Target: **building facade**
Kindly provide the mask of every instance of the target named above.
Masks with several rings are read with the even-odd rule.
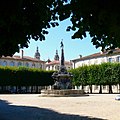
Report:
[[[120,49],[117,49],[113,50],[114,51],[110,54],[107,52],[101,52],[93,54],[83,57],[80,55],[80,57],[76,59],[71,60],[72,62],[73,67],[74,69],[80,67],[80,66],[89,65],[98,64],[110,62],[120,62]],[[113,94],[114,93],[120,93],[120,86],[118,85],[112,85]],[[100,86],[93,85],[92,88],[93,93],[99,93],[100,87]],[[109,86],[105,85],[107,86],[102,86],[102,89],[103,93],[108,93],[109,89]],[[84,86],[85,93],[86,92],[90,93],[88,92],[90,92],[90,87],[88,86]],[[76,89],[82,89],[82,86],[76,86]]]
[[[73,68],[77,68],[81,66],[88,65],[99,64],[107,62],[120,62],[120,49],[116,49],[112,51],[114,52],[110,54],[107,52],[101,52],[89,55],[84,57],[80,56],[79,58],[71,60],[72,62]]]
[[[31,68],[36,68],[45,69],[45,61],[40,60],[40,54],[38,50],[38,48],[37,46],[37,50],[36,50],[34,58],[28,56],[24,56],[24,53],[22,49],[21,54],[21,56],[17,56],[15,55],[11,57],[9,56],[5,57],[3,55],[0,59],[0,65],[3,66],[23,66]]]
[[[15,67],[23,66],[31,68],[36,68],[45,70],[45,61],[40,60],[40,54],[38,50],[38,46],[37,48],[34,56],[34,58],[28,56],[24,56],[24,53],[22,49],[21,54],[22,55],[18,56],[15,55],[11,57],[10,56],[4,57],[3,55],[0,59],[0,66],[17,66]],[[40,93],[40,92],[42,88],[41,86],[0,86],[0,93]]]
[[[46,70],[57,70],[57,72],[60,68],[60,60],[59,59],[58,50],[56,50],[56,53],[54,57],[54,60],[52,61],[48,59],[46,63]],[[72,63],[69,61],[65,61],[65,65],[67,70],[70,70],[72,67]]]
[[[48,60],[47,62],[40,60],[40,54],[38,48],[38,46],[34,55],[34,58],[27,56],[24,55],[24,51],[22,49],[21,54],[20,56],[15,55],[11,57],[10,56],[4,57],[3,55],[0,59],[0,66],[17,66],[15,67],[23,66],[31,68],[37,68],[45,70],[59,70],[60,66],[60,62],[58,52],[56,49],[56,53],[53,61]],[[46,86],[43,87],[39,86],[0,86],[0,91],[9,91],[15,93],[40,93],[41,89],[45,88]],[[72,67],[72,63],[68,61],[65,61],[66,70],[67,69],[71,69]]]

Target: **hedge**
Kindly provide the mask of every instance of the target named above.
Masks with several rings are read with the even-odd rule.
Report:
[[[96,65],[84,66],[74,69],[70,70],[71,73],[72,71],[73,76],[72,84],[73,82],[73,84],[78,86],[81,85],[85,86],[88,85],[110,85],[108,86],[120,84],[120,63],[103,63],[99,65]]]
[[[34,68],[20,67],[2,67],[1,65],[0,70],[0,85],[3,86],[9,85],[14,86],[31,86],[29,85],[34,86],[44,86],[51,85],[55,82],[54,81],[51,76],[52,76],[52,75],[54,71],[47,71],[39,69]]]

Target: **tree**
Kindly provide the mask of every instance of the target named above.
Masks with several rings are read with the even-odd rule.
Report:
[[[78,81],[79,73],[79,68],[75,68],[77,69],[72,69],[69,71],[73,74],[72,83],[73,86],[79,86],[80,84],[79,79]]]
[[[103,64],[97,65],[97,72],[96,77],[97,75],[96,85],[99,85],[100,86],[99,93],[102,93],[102,85],[104,85],[105,84],[104,79],[104,75],[105,73],[104,72],[106,68],[105,65],[106,67],[106,63],[101,63]]]
[[[90,35],[91,36],[93,45],[96,45],[96,48],[101,47],[102,47],[102,50],[107,49],[113,49],[117,47],[120,47],[120,13],[119,1],[109,0],[68,0],[68,3],[61,7],[61,5],[58,9],[58,12],[60,20],[63,20],[67,18],[71,17],[72,26],[70,26],[67,28],[67,32],[68,31],[72,30],[76,32],[74,34],[72,37],[73,39],[78,38],[83,39],[83,37],[86,37],[86,33],[87,31]]]
[[[61,21],[70,18],[71,22],[72,22],[72,26],[68,26],[67,31],[71,30],[75,31],[74,35],[72,37],[73,39],[78,38],[83,39],[83,37],[86,37],[86,32],[87,32],[91,35],[93,45],[96,45],[96,48],[101,47],[103,51],[106,47],[106,49],[117,48],[115,47],[120,47],[120,41],[119,43],[120,35],[120,17],[119,13],[120,13],[119,1],[107,0],[52,0],[10,0],[12,1],[7,0],[3,0],[0,4],[0,56],[5,55],[3,56],[11,55],[11,56],[16,52],[18,52],[20,48],[27,47],[29,43],[31,38],[35,40],[45,40],[45,34],[48,34],[47,28],[58,26],[58,22],[55,21],[59,20]]]
[[[107,66],[105,71],[103,72],[105,73],[104,76],[104,81],[107,86],[108,84],[109,89],[109,93],[113,93],[112,89],[112,85],[116,85],[117,83],[116,77],[116,73],[115,66],[116,68],[115,64],[108,64],[108,66]],[[109,76],[109,77],[108,78],[108,76]]]
[[[83,66],[78,68],[79,72],[78,80],[79,82],[79,87],[81,84],[83,90],[85,85],[86,87],[88,80],[88,69],[87,71],[88,66]]]
[[[55,8],[59,4],[63,4],[64,2],[64,0],[60,1],[62,0],[55,1],[57,0],[9,0],[4,0],[0,2],[0,56],[5,55],[3,56],[11,55],[11,56],[16,52],[18,52],[20,48],[27,47],[29,43],[31,38],[35,40],[41,40],[39,41],[45,40],[45,34],[48,34],[47,28],[58,26],[58,23],[54,21],[58,19],[55,12],[53,8]]]

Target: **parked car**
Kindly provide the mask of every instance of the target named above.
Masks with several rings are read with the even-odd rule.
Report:
[[[120,100],[120,95],[117,95],[115,98],[115,100]]]

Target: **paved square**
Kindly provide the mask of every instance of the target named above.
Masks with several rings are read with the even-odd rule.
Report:
[[[76,97],[39,97],[39,95],[37,94],[25,94],[21,95],[17,94],[11,94],[9,95],[0,95],[0,120],[119,120],[120,118],[120,101],[116,101],[115,98],[118,95],[114,94],[90,94],[90,96]]]

